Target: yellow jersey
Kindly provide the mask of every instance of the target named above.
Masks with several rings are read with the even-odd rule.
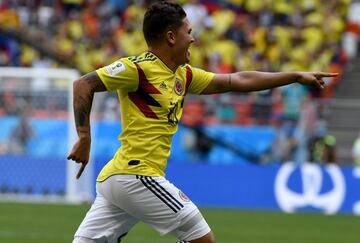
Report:
[[[179,121],[182,114],[184,103],[184,99],[187,93],[200,94],[208,85],[213,78],[215,74],[200,69],[194,68],[187,64],[178,67],[174,74],[154,53],[146,52],[140,55],[122,58],[109,65],[99,69],[96,72],[106,87],[108,91],[117,91],[120,103],[121,113],[122,132],[119,137],[121,145],[111,160],[107,163],[98,176],[97,181],[103,181],[112,175],[117,174],[132,174],[148,176],[165,176],[164,172],[170,152],[173,134],[177,131]]]

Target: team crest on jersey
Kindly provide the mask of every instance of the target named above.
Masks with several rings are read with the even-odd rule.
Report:
[[[114,76],[121,72],[122,72],[126,69],[125,65],[121,62],[119,61],[117,61],[113,63],[107,66],[106,65],[106,69],[109,74],[109,75]]]
[[[183,90],[183,83],[180,79],[176,78],[174,88],[176,94],[180,96],[182,94]]]
[[[191,200],[181,191],[179,191],[179,195],[182,200],[186,202],[189,202]]]

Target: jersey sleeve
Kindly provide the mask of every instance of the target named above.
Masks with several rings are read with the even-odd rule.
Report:
[[[138,72],[136,66],[131,61],[126,58],[123,58],[118,60],[107,66],[97,69],[96,71],[98,75],[106,87],[108,91],[122,90],[126,90],[130,92],[135,91],[138,86]]]
[[[207,72],[207,71],[189,66],[192,72],[192,79],[188,89],[188,92],[194,94],[201,94],[202,92],[209,84],[213,79],[215,74],[211,72]]]

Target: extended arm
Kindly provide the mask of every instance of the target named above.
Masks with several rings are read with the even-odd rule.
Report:
[[[90,116],[93,98],[95,92],[107,91],[103,83],[100,79],[96,72],[92,72],[83,76],[77,80],[73,84],[73,102],[75,122],[77,132],[78,136],[78,141],[74,145],[70,153],[67,158],[81,164],[81,166],[76,177],[78,179],[81,175],[85,168],[89,160],[90,148],[91,143],[90,120]]]
[[[306,85],[313,85],[319,88],[323,88],[324,84],[322,78],[327,77],[333,77],[339,75],[335,73],[313,72],[276,72],[272,73],[268,72],[248,71],[239,72],[228,74],[216,74],[213,79],[208,86],[203,92],[202,94],[207,94],[222,93],[231,91],[246,92],[263,90],[277,87],[289,84],[296,82]]]

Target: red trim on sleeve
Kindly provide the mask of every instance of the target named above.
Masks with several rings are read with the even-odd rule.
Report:
[[[191,68],[188,66],[186,66],[186,83],[185,94],[187,94],[188,89],[192,81],[193,75]]]

